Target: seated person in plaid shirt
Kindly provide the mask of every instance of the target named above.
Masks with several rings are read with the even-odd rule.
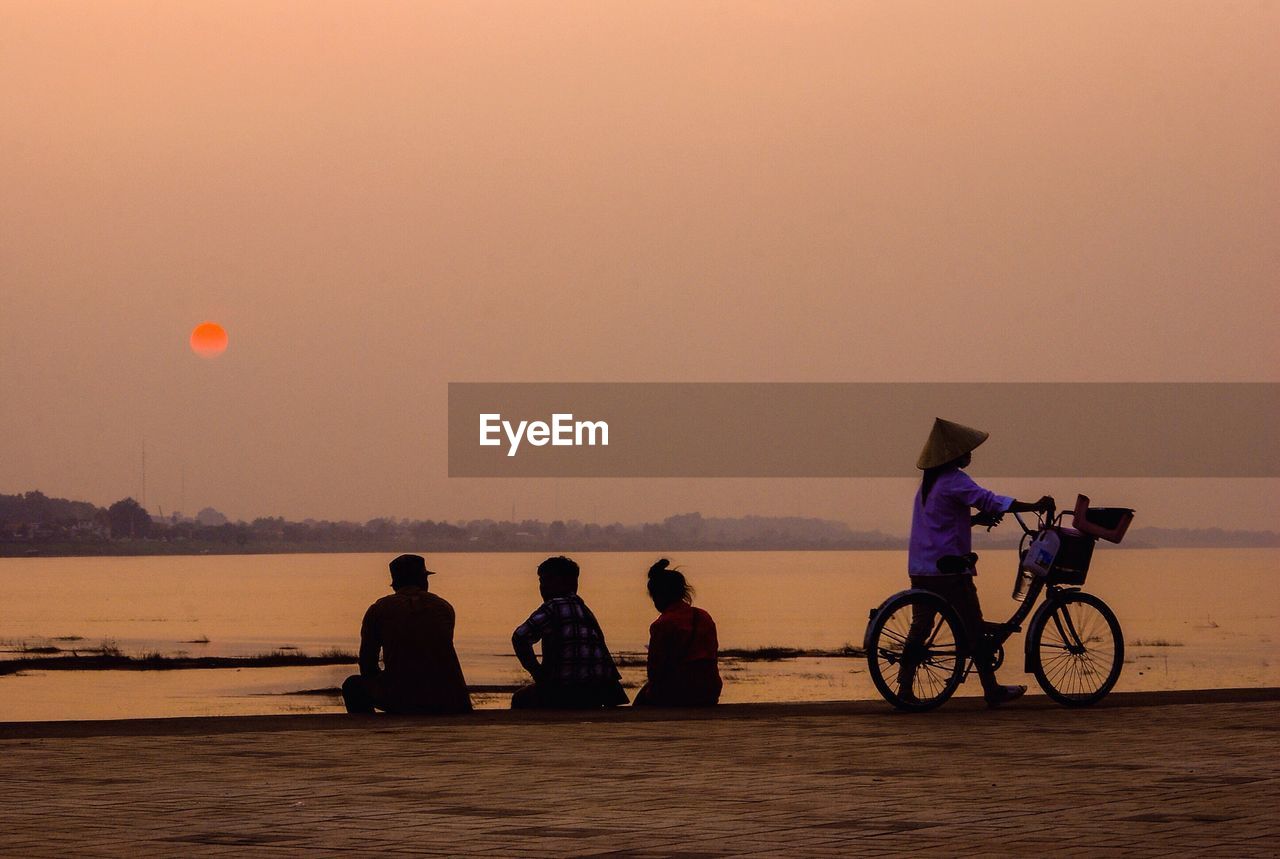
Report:
[[[602,631],[592,612],[577,594],[579,566],[568,557],[550,557],[538,566],[539,586],[544,602],[514,633],[512,640],[517,658],[535,682],[516,691],[512,699],[512,709],[540,708],[587,709],[617,706],[629,701],[620,683],[620,675],[606,645]],[[542,641],[542,661],[535,655],[534,644]]]

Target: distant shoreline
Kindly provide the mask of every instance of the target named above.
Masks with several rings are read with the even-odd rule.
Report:
[[[233,522],[215,509],[205,508],[193,519],[174,514],[156,517],[130,497],[103,508],[88,502],[51,498],[36,490],[0,497],[0,557],[105,557],[426,552],[437,553],[489,553],[906,551],[907,535],[856,529],[841,521],[798,516],[760,516],[716,517],[694,512],[671,515],[659,522],[601,524],[575,520],[546,522],[535,519],[482,519],[446,521],[376,518],[363,522],[316,520],[289,521],[280,516]],[[1280,532],[1197,528],[1169,528],[1145,525],[1130,530],[1123,548],[1280,548]],[[978,552],[1017,548],[1023,535],[1011,522],[997,532],[974,531],[974,547]]]
[[[751,546],[712,546],[598,547],[573,545],[504,547],[482,546],[425,546],[414,544],[383,546],[337,547],[325,545],[287,548],[273,547],[229,547],[222,544],[205,547],[189,547],[111,545],[104,550],[92,550],[98,547],[35,547],[0,544],[0,558],[105,557],[193,557],[316,554],[389,554],[405,552],[420,552],[434,554],[622,553],[687,552],[783,552],[906,551],[906,543],[900,546],[781,546],[773,547]]]
[[[322,665],[341,665],[356,664],[357,658],[355,654],[342,651],[334,651],[315,656],[299,653],[278,651],[243,657],[185,656],[170,656],[159,653],[150,653],[137,656],[126,655],[115,649],[105,653],[99,648],[57,655],[32,655],[0,660],[0,676],[13,675],[28,671],[95,671],[110,670],[155,671],[210,669],[270,668]]]
[[[79,649],[63,649],[55,646],[27,648],[16,652],[22,655],[0,659],[0,676],[8,676],[30,671],[161,671],[209,669],[275,668],[305,666],[354,665],[359,661],[356,654],[338,649],[328,650],[318,655],[282,650],[271,651],[249,656],[191,656],[187,653],[167,654],[156,651],[129,656],[110,644]],[[820,649],[787,647],[729,648],[719,651],[723,662],[774,662],[808,658],[865,658],[865,651],[848,643],[839,649]],[[644,652],[623,652],[614,653],[618,667],[642,667],[647,664]],[[321,694],[332,690],[302,690],[288,694]]]
[[[230,546],[220,543],[201,545],[167,543],[160,541],[115,541],[104,544],[44,544],[0,543],[0,558],[129,557],[191,557],[313,554],[388,554],[404,552],[423,552],[435,554],[625,553],[764,552],[790,552],[907,551],[907,544],[904,539],[900,544],[794,545],[663,545],[614,547],[566,544],[539,544],[524,546],[385,544],[342,546],[325,545],[296,545]],[[1280,537],[1269,536],[1256,542],[1223,542],[1197,541],[1157,543],[1135,537],[1118,546],[1107,545],[1107,550],[1238,549],[1280,548]],[[975,551],[1003,551],[1017,549],[1017,541],[983,542],[975,539]]]

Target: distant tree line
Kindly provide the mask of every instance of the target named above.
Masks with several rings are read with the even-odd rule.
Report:
[[[671,516],[660,522],[637,524],[599,524],[570,520],[507,520],[481,519],[454,522],[381,517],[364,522],[316,520],[291,521],[281,517],[259,517],[250,522],[233,522],[209,507],[190,519],[177,514],[166,517],[152,516],[133,498],[124,498],[103,509],[87,502],[50,498],[37,491],[18,495],[0,495],[0,542],[30,546],[56,543],[75,553],[91,553],[95,544],[105,553],[180,551],[192,547],[217,551],[389,551],[411,549],[442,551],[544,551],[726,549],[821,549],[901,547],[903,540],[877,532],[857,532],[838,521],[798,517],[713,518],[694,513]]]
[[[378,517],[365,522],[303,520],[297,523],[278,517],[258,518],[248,525],[252,542],[289,544],[316,543],[340,547],[414,547],[439,551],[499,551],[544,550],[551,551],[689,549],[744,549],[887,548],[901,544],[901,540],[876,532],[858,532],[837,521],[804,518],[774,517],[711,518],[694,513],[668,517],[661,522],[634,525],[585,523],[577,520],[507,520],[479,519],[455,522]]]
[[[807,517],[705,517],[698,512],[669,516],[660,522],[596,524],[572,520],[511,520],[477,519],[455,522],[381,517],[362,522],[261,517],[249,522],[233,522],[213,508],[204,508],[195,517],[150,515],[134,498],[124,498],[104,508],[86,502],[52,498],[36,491],[15,495],[0,495],[0,554],[184,554],[196,552],[453,551],[616,551],[905,549],[907,539],[874,531],[856,531],[843,522]],[[1127,547],[1280,547],[1280,535],[1272,532],[1143,528],[1130,531]],[[975,544],[979,551],[1016,547],[1017,529],[1007,528],[992,534],[977,530]]]

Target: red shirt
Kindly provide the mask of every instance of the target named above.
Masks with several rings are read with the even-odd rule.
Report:
[[[715,623],[707,612],[681,601],[665,610],[650,626],[650,640],[647,665],[649,679],[656,679],[677,670],[680,665],[703,660],[716,661],[718,654],[718,643]]]

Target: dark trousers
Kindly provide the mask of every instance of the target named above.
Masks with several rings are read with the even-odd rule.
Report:
[[[355,714],[374,714],[377,703],[377,697],[372,679],[357,675],[346,678],[341,688],[343,699],[348,713]]]
[[[708,659],[684,663],[674,671],[644,684],[635,697],[634,706],[680,707],[694,707],[711,706],[717,704],[722,690],[722,681],[719,675],[716,660]]]
[[[998,685],[992,665],[994,660],[973,575],[961,574],[942,575],[910,576],[912,587],[929,591],[945,599],[957,612],[969,645],[969,650],[985,691],[991,691]],[[925,608],[914,612],[909,638],[916,641],[922,640],[928,636],[934,624],[936,612]],[[906,679],[910,679],[911,674],[904,671]]]
[[[618,682],[614,681],[578,685],[539,683],[526,685],[516,690],[512,697],[511,709],[568,709],[572,710],[595,709],[619,706],[627,703],[627,695]]]
[[[380,709],[389,713],[412,714],[440,714],[468,712],[472,708],[464,693],[459,700],[451,700],[446,697],[439,700],[413,698],[406,701],[403,696],[389,695],[380,677],[354,675],[347,678],[342,687],[342,694],[348,714],[371,714]]]

